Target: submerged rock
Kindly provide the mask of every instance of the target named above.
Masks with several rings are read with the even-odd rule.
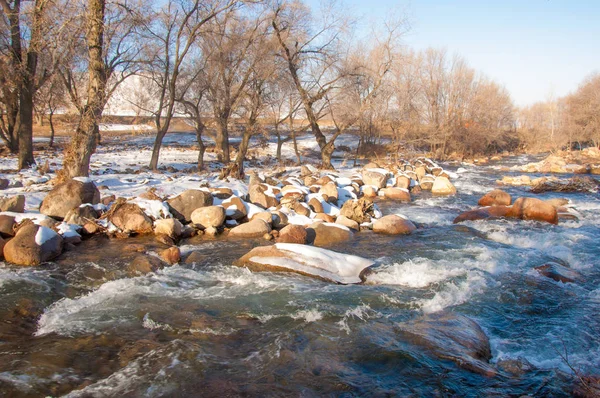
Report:
[[[506,217],[511,210],[511,206],[492,206],[468,211],[462,213],[457,217],[453,221],[454,224],[466,221],[471,221],[504,217]]]
[[[236,265],[246,267],[253,271],[293,272],[341,284],[354,284],[364,282],[364,272],[375,263],[370,260],[352,255],[344,254],[325,249],[298,244],[278,243],[273,246],[264,246],[255,248],[238,260]]]
[[[542,275],[554,280],[558,282],[567,283],[572,283],[576,281],[581,279],[581,275],[578,272],[557,263],[549,263],[533,268]]]
[[[491,358],[491,350],[489,340],[486,334],[476,322],[465,316],[449,312],[439,312],[426,315],[414,320],[398,325],[399,333],[407,340],[413,344],[426,348],[439,358],[451,360],[464,369],[488,376],[493,376],[496,372],[488,363]]]
[[[81,181],[76,179],[73,179],[56,186],[48,193],[42,202],[40,208],[41,213],[60,220],[64,219],[69,211],[86,203],[97,204],[100,202],[100,192],[94,183],[90,180]]]

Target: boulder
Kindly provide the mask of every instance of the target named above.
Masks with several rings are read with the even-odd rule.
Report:
[[[179,220],[171,218],[167,219],[159,219],[154,222],[154,233],[158,235],[165,235],[169,237],[174,240],[178,240],[182,234],[182,230],[183,226]]]
[[[229,188],[225,187],[221,187],[217,188],[214,188],[210,189],[211,192],[213,196],[218,198],[219,199],[223,200],[228,198],[232,196],[233,195],[233,191]]]
[[[348,241],[353,238],[353,233],[349,228],[338,224],[328,222],[312,224],[308,230],[309,240],[316,246],[327,246],[342,242]]]
[[[25,195],[17,195],[10,197],[4,197],[0,198],[0,212],[10,212],[23,213],[25,208]]]
[[[319,194],[321,194],[329,202],[333,204],[337,204],[337,203],[339,196],[337,185],[332,181],[325,183],[321,188],[320,187]]]
[[[148,274],[148,273],[155,272],[164,267],[165,263],[159,258],[154,256],[144,255],[137,255],[132,261],[126,268],[127,275],[131,277]]]
[[[282,243],[286,243],[307,244],[307,231],[303,226],[291,224],[285,227],[279,232],[279,236],[277,242]]]
[[[232,196],[224,201],[221,204],[225,210],[226,215],[226,219],[238,221],[247,217],[247,210],[246,203],[240,198],[236,196]]]
[[[406,234],[410,234],[416,230],[416,226],[410,221],[398,215],[392,214],[393,215],[388,215],[374,221],[373,226],[373,232],[383,234],[393,235]]]
[[[372,217],[374,217],[374,208],[373,201],[370,199],[365,197],[355,200],[350,200],[346,201],[340,210],[340,214],[350,219],[355,221],[360,224],[370,222]]]
[[[564,198],[551,198],[553,199],[549,199],[543,200],[547,203],[552,205],[553,206],[558,209],[568,204],[569,202],[569,200]]]
[[[400,335],[410,343],[426,348],[434,355],[442,359],[453,361],[460,367],[470,371],[492,377],[496,372],[488,363],[491,358],[491,350],[489,340],[486,334],[476,322],[465,316],[449,312],[438,312],[431,314],[425,315],[417,319],[407,322],[398,325]]]
[[[321,201],[314,197],[312,197],[308,202],[309,207],[316,213],[323,213],[324,211]]]
[[[19,265],[30,266],[34,266],[53,259],[59,256],[62,252],[64,243],[62,237],[50,228],[39,226],[29,222],[21,226],[17,232],[14,238],[7,242],[3,250],[5,259],[9,262]]]
[[[224,207],[220,206],[208,206],[199,208],[193,211],[191,215],[191,222],[201,229],[212,227],[216,228],[221,226],[225,222],[226,216],[226,211]]]
[[[8,188],[10,184],[10,182],[9,180],[4,178],[0,178],[0,190],[3,190]]]
[[[111,208],[111,214],[108,219],[118,228],[123,232],[128,233],[139,233],[141,234],[153,232],[153,222],[137,204],[131,203],[116,203],[113,211]]]
[[[405,202],[411,202],[411,196],[408,190],[400,188],[391,187],[389,188],[384,188],[380,191],[386,199],[395,200]]]
[[[516,200],[507,216],[527,220],[531,220],[547,222],[553,224],[558,224],[558,216],[556,208],[550,204],[536,198],[529,198],[521,197]]]
[[[452,183],[451,183],[447,177],[437,176],[431,189],[432,194],[437,195],[452,195],[457,193],[456,189]]]
[[[178,264],[181,259],[181,255],[180,250],[177,246],[173,246],[171,247],[166,249],[160,252],[160,256],[162,260],[164,260],[167,264],[171,265]]]
[[[168,200],[167,203],[173,216],[183,223],[187,223],[191,222],[191,215],[193,211],[199,208],[213,205],[213,197],[209,191],[191,189],[185,191],[177,196]]]
[[[381,169],[365,169],[362,173],[362,179],[365,185],[371,185],[379,189],[386,187],[387,179],[388,179],[387,172]]]
[[[274,211],[271,213],[272,217],[272,226],[275,228],[282,228],[288,225],[288,218],[286,214],[280,211]]]
[[[271,212],[267,211],[262,211],[264,212],[259,212],[254,214],[251,219],[250,221],[257,219],[260,219],[266,222],[271,225],[272,225],[273,220],[273,216]]]
[[[257,184],[249,186],[249,198],[251,203],[266,209],[273,207],[275,207],[280,203],[277,199],[276,194],[272,187],[268,185],[264,184]]]
[[[401,174],[396,177],[396,187],[399,188],[405,189],[409,189],[411,184],[411,178],[405,174]]]
[[[329,250],[299,244],[285,243],[278,243],[272,246],[261,246],[253,249],[237,261],[235,265],[246,267],[255,272],[267,271],[272,272],[292,272],[342,284],[355,284],[364,281],[364,272],[375,263],[370,260],[356,256],[339,253]]]
[[[494,206],[498,205],[503,206],[510,206],[512,200],[511,195],[502,190],[498,189],[494,189],[486,194],[478,200],[478,205],[483,206]]]
[[[421,177],[419,181],[419,184],[422,190],[427,191],[431,191],[435,182],[436,177],[435,177],[431,175],[426,175],[422,177]]]
[[[528,176],[524,175],[522,176],[514,176],[516,177],[505,176],[500,180],[496,182],[500,184],[502,185],[521,186],[525,185],[527,186],[532,184],[531,178]]]
[[[362,192],[364,196],[365,197],[369,198],[373,198],[377,197],[378,193],[378,188],[375,187],[371,185],[363,185],[362,188]]]
[[[324,213],[316,213],[314,219],[315,220],[320,220],[327,223],[333,223],[335,222],[335,218],[332,216],[328,214]]]
[[[339,215],[334,223],[339,224],[345,226],[351,229],[356,231],[360,230],[360,226],[359,223],[343,215]]]
[[[70,224],[84,225],[88,222],[96,220],[99,216],[97,211],[93,207],[88,205],[84,205],[70,210],[64,217],[64,222]]]
[[[510,206],[490,206],[461,213],[458,217],[456,217],[453,223],[459,223],[465,221],[472,221],[486,219],[490,219],[504,217],[508,217],[508,213],[512,210]]]
[[[552,279],[558,282],[567,283],[573,283],[581,279],[581,274],[569,268],[564,266],[557,263],[548,263],[543,265],[535,267],[535,270],[542,275]]]
[[[91,181],[81,181],[76,179],[72,179],[56,186],[48,193],[42,202],[40,208],[41,213],[54,218],[61,220],[66,216],[69,211],[80,206],[85,203],[96,204],[100,203],[100,193],[95,184]]]
[[[6,215],[0,215],[0,236],[4,238],[14,237],[15,233],[14,229],[15,223],[15,217]]]
[[[235,227],[230,230],[229,236],[233,237],[248,238],[257,238],[262,237],[266,234],[271,233],[271,227],[268,223],[261,219],[255,219],[253,220]]]

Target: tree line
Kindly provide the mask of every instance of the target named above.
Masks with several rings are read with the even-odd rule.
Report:
[[[0,0],[0,136],[12,153],[18,154],[20,169],[34,164],[32,137],[34,114],[48,115],[51,126],[54,113],[62,107],[75,108],[80,118],[64,156],[63,177],[88,176],[90,159],[100,140],[98,125],[107,104],[122,83],[135,76],[141,87],[133,105],[152,117],[157,131],[149,167],[157,170],[163,140],[175,116],[185,115],[194,127],[199,148],[198,169],[204,168],[205,136],[213,140],[219,161],[235,164],[241,175],[251,138],[261,133],[277,137],[279,158],[284,142],[295,141],[297,133],[311,132],[320,150],[322,167],[330,168],[337,137],[350,131],[358,137],[358,151],[385,135],[391,138],[398,151],[407,146],[428,151],[440,159],[454,154],[469,155],[513,149],[526,142],[533,134],[521,132],[539,130],[535,117],[516,110],[506,89],[470,67],[463,58],[435,48],[415,52],[401,43],[409,25],[403,17],[381,21],[362,37],[353,20],[333,0],[320,10],[312,10],[300,0],[30,0]],[[570,100],[568,109],[577,109],[569,119],[573,138],[599,130],[589,127],[588,121],[599,113],[583,112],[584,95]],[[231,152],[230,137],[233,125],[241,130],[241,142],[236,152]],[[567,105],[560,103],[552,117],[553,122]],[[563,125],[552,128],[558,138]]]

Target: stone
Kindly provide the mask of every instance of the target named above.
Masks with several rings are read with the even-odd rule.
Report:
[[[335,218],[332,216],[328,214],[324,213],[316,213],[314,219],[315,220],[319,220],[323,221],[327,223],[333,223],[335,222]]]
[[[378,188],[375,187],[371,185],[365,185],[361,187],[363,195],[363,196],[369,198],[374,198],[378,196]]]
[[[435,180],[431,190],[432,194],[437,195],[452,195],[457,193],[456,189],[452,183],[446,177],[438,176]]]
[[[165,199],[156,194],[155,189],[151,189],[137,196],[141,199],[148,200],[156,200],[161,202]]]
[[[187,223],[191,222],[191,215],[193,211],[199,208],[213,205],[213,198],[210,192],[202,190],[191,189],[183,192],[179,195],[166,201],[172,214],[182,223]]]
[[[311,210],[308,205],[304,203],[296,202],[293,207],[293,210],[299,215],[305,216],[308,217],[311,215]]]
[[[514,176],[516,177],[504,176],[501,180],[497,181],[498,183],[502,185],[521,186],[525,185],[526,186],[532,185],[532,182],[530,177],[525,175],[521,176]]]
[[[273,228],[282,228],[288,225],[288,218],[286,214],[280,211],[274,211],[271,213],[272,217],[272,224]]]
[[[569,200],[564,198],[553,198],[544,200],[546,203],[550,204],[559,210],[559,208],[560,208],[568,204],[569,202]]]
[[[435,177],[431,175],[426,175],[420,178],[419,182],[420,188],[425,191],[431,191],[435,182],[436,177]]]
[[[350,219],[343,215],[339,215],[334,223],[342,225],[354,230],[358,231],[360,228],[359,223],[351,219]]]
[[[262,211],[264,212],[260,212],[253,215],[250,221],[257,219],[260,219],[266,222],[271,225],[272,225],[273,217],[271,212],[267,211]]]
[[[307,231],[303,226],[291,224],[285,227],[279,232],[279,236],[276,242],[286,243],[307,244]]]
[[[106,206],[108,206],[112,203],[116,201],[116,197],[115,195],[112,195],[104,197],[101,199],[101,203]]]
[[[320,188],[319,192],[325,199],[324,195],[328,195],[326,197],[326,201],[331,203],[333,204],[337,204],[337,203],[339,196],[337,185],[332,180],[324,185]]]
[[[153,232],[153,222],[137,204],[124,202],[126,203],[116,203],[113,211],[111,208],[111,213],[109,220],[118,228],[123,232],[128,233],[137,233],[141,234]]]
[[[392,187],[384,188],[379,191],[383,194],[384,198],[392,200],[400,201],[405,202],[411,202],[411,197],[410,192],[406,189]]]
[[[179,220],[172,218],[167,219],[163,219],[155,220],[154,225],[154,233],[158,235],[160,234],[168,236],[172,239],[177,240],[182,236],[182,230],[183,226]]]
[[[453,361],[460,367],[470,371],[490,377],[497,373],[489,364],[491,357],[491,349],[488,337],[478,324],[469,318],[452,312],[443,311],[422,316],[414,320],[402,323],[398,325],[400,335],[408,342],[426,348],[434,355],[442,359]]]
[[[162,260],[156,257],[148,255],[137,255],[132,261],[126,268],[127,275],[131,277],[140,275],[144,275],[153,272],[155,272],[163,268],[165,265]]]
[[[220,206],[208,206],[199,208],[193,211],[191,215],[191,222],[195,225],[201,229],[205,229],[210,227],[217,228],[223,225],[225,221],[226,217],[226,211],[224,207]]]
[[[314,197],[312,197],[308,202],[309,207],[316,213],[323,213],[324,211],[323,206],[320,200]]]
[[[10,181],[9,180],[4,178],[0,178],[0,190],[4,190],[8,188],[10,183]]]
[[[63,220],[69,211],[86,203],[94,205],[100,203],[100,193],[95,184],[91,181],[84,182],[74,179],[72,179],[56,186],[48,193],[41,203],[40,210],[41,213],[56,219]]]
[[[175,244],[175,240],[169,236],[165,234],[155,234],[155,240],[160,243],[167,246],[174,246]]]
[[[283,243],[278,243],[271,246],[257,246],[233,264],[239,266],[246,267],[255,272],[292,272],[321,279],[327,281],[343,284],[352,284],[364,282],[366,271],[375,263],[370,260],[356,256],[340,253],[325,249],[310,247],[301,244]]]
[[[9,238],[14,236],[15,234],[14,228],[15,224],[15,217],[6,215],[0,215],[0,236],[4,238]]]
[[[264,184],[257,184],[249,186],[249,198],[251,203],[260,207],[267,209],[273,207],[277,207],[279,203],[275,192],[271,186]]]
[[[414,170],[417,176],[417,180],[420,182],[423,177],[427,174],[427,169],[425,168],[426,167],[422,165],[417,167]]]
[[[185,259],[185,264],[194,264],[199,265],[210,259],[211,258],[207,255],[199,251],[192,251]]]
[[[349,228],[341,225],[327,222],[323,223],[314,223],[308,228],[309,242],[312,242],[316,246],[320,247],[333,245],[339,243],[348,241],[352,239],[354,234]],[[313,237],[314,235],[314,239],[310,239]]]
[[[208,236],[213,237],[217,235],[218,233],[218,231],[216,227],[209,227],[204,230],[204,234]]]
[[[33,224],[32,222],[26,222],[18,230],[14,238],[7,242],[3,250],[6,261],[19,265],[30,266],[35,266],[58,257],[62,253],[64,241],[61,236],[51,229]]]
[[[399,188],[405,189],[409,189],[411,184],[411,179],[409,176],[402,174],[403,175],[398,175],[396,178],[396,187]]]
[[[234,195],[233,191],[229,188],[225,187],[221,187],[217,188],[214,188],[210,190],[213,196],[219,199],[224,200]]]
[[[490,206],[461,213],[459,216],[454,219],[453,223],[458,223],[466,221],[473,221],[478,220],[499,218],[504,217],[508,217],[508,213],[512,210],[510,206]]]
[[[271,231],[271,227],[268,223],[261,219],[255,219],[253,220],[235,227],[230,230],[229,236],[233,237],[246,238],[258,238],[263,236]]]
[[[224,201],[221,204],[225,210],[226,214],[226,219],[238,221],[244,219],[247,215],[247,208],[245,202],[240,198],[236,196],[232,196]]]
[[[373,232],[383,234],[394,235],[405,234],[410,234],[416,230],[416,227],[411,221],[397,215],[391,214],[393,215],[388,215],[374,221],[373,226]]]
[[[521,197],[516,200],[507,216],[527,220],[531,220],[547,222],[553,224],[558,224],[558,214],[556,208],[550,204],[536,198],[529,198]]]
[[[98,217],[98,212],[91,206],[85,205],[87,206],[80,206],[69,211],[64,218],[64,222],[71,224],[83,225],[90,221],[95,221]]]
[[[582,279],[581,274],[569,268],[564,266],[557,263],[549,263],[533,268],[542,275],[554,280],[558,282],[567,283],[573,283],[577,281]]]
[[[375,187],[379,189],[386,187],[387,179],[387,174],[382,172],[371,169],[367,169],[362,172],[362,179],[365,185],[370,185]]]
[[[17,195],[10,197],[4,197],[0,198],[0,212],[10,212],[23,213],[25,208],[25,195]]]
[[[364,197],[356,200],[350,200],[346,201],[340,210],[340,214],[350,219],[355,221],[360,224],[370,222],[372,217],[374,217],[374,208],[373,201],[368,198]]]
[[[162,260],[164,260],[167,264],[171,265],[178,264],[181,259],[181,255],[180,250],[177,246],[173,246],[160,252],[160,256]]]
[[[510,206],[512,201],[511,195],[502,190],[498,189],[494,189],[486,194],[478,200],[478,205],[483,206],[494,206],[498,205],[505,206]]]

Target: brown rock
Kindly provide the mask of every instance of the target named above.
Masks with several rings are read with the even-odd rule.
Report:
[[[219,199],[223,200],[233,196],[233,191],[229,188],[224,187],[220,187],[218,188],[214,188],[210,190],[213,196],[218,198]]]
[[[435,178],[435,181],[431,190],[432,194],[437,195],[451,195],[456,194],[456,189],[452,183],[445,177],[439,176]]]
[[[104,197],[101,199],[101,203],[106,206],[108,206],[112,203],[116,201],[116,197],[115,195],[112,195]]]
[[[0,235],[1,237],[6,238],[13,237],[15,234],[14,228],[15,224],[15,218],[11,216],[5,215],[0,215]]]
[[[569,200],[564,198],[551,198],[553,199],[549,199],[543,200],[547,203],[550,204],[556,208],[558,209],[569,203]]]
[[[247,210],[245,202],[240,198],[236,196],[232,196],[226,200],[222,202],[222,206],[226,209],[226,219],[235,220],[237,221],[247,217]]]
[[[314,197],[312,197],[308,202],[308,204],[312,210],[316,213],[323,213],[324,211],[321,201]]]
[[[284,243],[288,243],[307,244],[307,232],[305,228],[299,225],[290,224],[285,227],[279,232],[279,236],[277,242]]]
[[[139,206],[133,203],[124,203],[120,204],[116,204],[116,208],[109,218],[112,223],[123,232],[128,233],[139,233],[141,234],[153,232],[153,225],[152,221]]]
[[[248,238],[257,238],[263,236],[271,231],[271,227],[268,223],[261,219],[256,219],[244,224],[237,226],[230,230],[229,236],[233,237]]]
[[[427,191],[431,191],[435,182],[435,177],[431,175],[425,175],[419,180],[419,184],[421,189]]]
[[[510,206],[492,206],[473,210],[461,213],[452,223],[459,223],[465,221],[470,221],[486,219],[490,219],[504,217],[509,217],[508,213],[512,210]]]
[[[178,264],[181,259],[181,255],[180,250],[177,246],[173,246],[160,252],[160,257],[167,263],[171,265]]]
[[[351,240],[354,235],[350,229],[339,224],[329,223],[313,223],[308,230],[309,238],[314,234],[314,240],[311,241],[316,247],[329,246],[334,244]]]
[[[7,242],[3,250],[5,259],[9,262],[19,265],[30,266],[34,266],[53,259],[60,255],[63,249],[63,238],[58,234],[49,228],[36,225],[31,222],[26,222],[17,232],[14,238]]]
[[[316,213],[314,219],[315,220],[321,220],[327,223],[333,223],[335,222],[335,218],[332,216],[325,213]]]
[[[282,228],[288,225],[288,218],[286,214],[280,211],[274,211],[271,213],[272,217],[272,226],[275,228]]]
[[[83,225],[90,221],[93,221],[98,218],[98,212],[91,206],[80,206],[69,211],[64,218],[64,222],[71,224]]]
[[[300,215],[309,217],[311,214],[311,210],[308,205],[304,203],[296,202],[293,207],[293,209],[296,213]]]
[[[556,208],[550,204],[536,198],[526,198],[522,197],[517,199],[512,206],[511,211],[507,214],[509,217],[513,217],[526,220],[544,221],[553,224],[558,224],[558,216]]]
[[[370,185],[364,185],[362,188],[362,190],[364,197],[370,198],[374,198],[377,197],[378,193],[378,189]]]
[[[339,196],[337,187],[335,183],[331,181],[323,185],[319,191],[319,195],[320,193],[325,199],[326,197],[326,201],[333,204],[337,204],[337,203]]]
[[[25,208],[25,195],[17,195],[10,197],[4,197],[0,198],[0,212],[12,212],[23,213]]]
[[[193,211],[199,208],[213,205],[213,198],[210,192],[192,189],[185,191],[179,195],[167,201],[171,212],[177,219],[183,223],[187,223],[191,222],[191,215]]]
[[[185,262],[185,264],[194,264],[199,265],[210,259],[211,258],[207,255],[199,251],[193,251],[186,257]]]
[[[405,202],[411,202],[411,196],[408,190],[400,188],[391,187],[387,188],[380,189],[386,199],[395,200]]]
[[[483,206],[493,206],[497,205],[506,206],[510,206],[512,199],[510,195],[504,191],[499,189],[495,189],[486,194],[478,200],[478,205]]]
[[[334,223],[342,225],[354,230],[358,231],[360,228],[359,223],[351,219],[350,219],[343,215],[339,215]]]
[[[365,185],[370,185],[375,187],[378,189],[386,187],[387,179],[387,174],[380,172],[372,170],[364,170],[362,173],[362,179]]]
[[[54,218],[61,220],[66,216],[69,211],[85,203],[96,204],[100,203],[100,192],[94,183],[90,181],[84,182],[74,180],[70,180],[54,187],[46,196],[42,202],[40,208],[41,213]]]
[[[275,192],[272,187],[265,184],[257,184],[249,187],[249,196],[250,202],[265,209],[276,207],[279,203],[275,195]]]
[[[381,218],[374,221],[373,226],[373,232],[383,234],[393,235],[406,234],[410,234],[416,230],[416,226],[409,220],[403,218],[397,215],[392,214]]]
[[[359,224],[370,222],[372,217],[374,216],[373,205],[373,201],[368,198],[364,197],[356,200],[349,200],[345,202],[340,211],[340,215],[342,215],[350,219],[355,221]]]
[[[172,239],[177,240],[181,237],[182,231],[182,225],[180,221],[176,219],[171,218],[169,219],[159,219],[154,222],[154,233],[158,235],[160,234],[168,236]]]
[[[403,175],[398,175],[396,178],[396,187],[404,189],[409,189],[410,187],[411,179],[407,175],[401,174]]]
[[[257,219],[260,219],[266,222],[271,225],[272,225],[273,220],[273,216],[271,212],[267,211],[262,211],[264,212],[260,212],[253,215],[250,221]]]
[[[217,228],[223,225],[225,221],[226,217],[226,212],[223,206],[208,206],[199,208],[193,211],[191,215],[191,220],[193,224],[202,229],[212,227]]]
[[[542,275],[552,279],[558,282],[567,283],[573,283],[582,279],[581,274],[571,269],[561,265],[557,263],[549,263],[533,268],[537,271]]]
[[[140,255],[135,257],[131,263],[126,267],[126,269],[128,276],[133,276],[144,275],[149,273],[158,271],[158,270],[163,268],[165,264],[158,258],[153,256],[145,255]]]

